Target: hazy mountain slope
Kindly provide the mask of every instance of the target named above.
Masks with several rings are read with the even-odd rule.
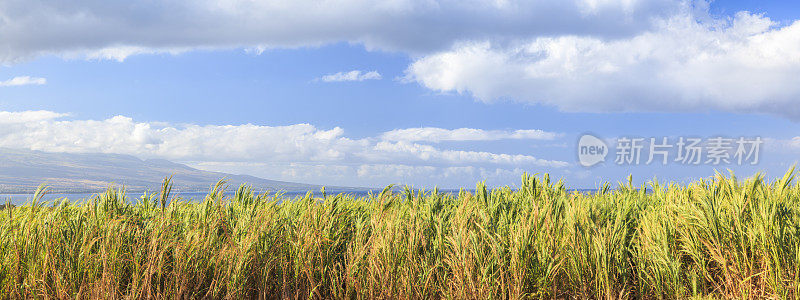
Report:
[[[250,176],[236,175],[198,170],[184,165],[164,160],[142,160],[129,155],[107,154],[87,154],[53,153],[16,149],[0,148],[0,193],[10,193],[31,192],[40,184],[45,183],[51,186],[55,192],[96,192],[107,187],[111,184],[124,185],[130,191],[155,190],[159,188],[162,179],[166,176],[174,174],[174,190],[179,191],[207,191],[211,185],[223,178],[227,178],[232,186],[237,186],[242,183],[248,183],[258,190],[279,190],[292,191],[318,189],[320,186],[270,180]],[[335,187],[333,189],[349,189]]]

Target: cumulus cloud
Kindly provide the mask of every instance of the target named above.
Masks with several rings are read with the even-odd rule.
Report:
[[[140,53],[179,52],[188,50],[245,47],[258,51],[278,47],[312,46],[345,41],[363,44],[368,48],[420,53],[448,48],[455,40],[511,39],[545,35],[575,34],[611,37],[630,35],[650,26],[650,20],[679,10],[683,3],[675,0],[568,0],[560,1],[538,0],[479,0],[471,1],[449,0],[432,1],[422,0],[374,1],[361,0],[321,1],[181,0],[133,3],[118,0],[98,1],[5,0],[0,3],[0,38],[3,42],[0,52],[0,62],[8,63],[48,54],[76,57],[86,56],[122,60],[128,55]]]
[[[34,85],[42,85],[46,84],[46,79],[44,78],[25,76],[18,76],[11,79],[4,81],[0,81],[0,87],[7,86],[13,86]]]
[[[333,74],[325,75],[319,79],[325,82],[333,82],[354,81],[375,80],[379,80],[382,78],[381,74],[376,71],[363,72],[359,70],[354,70],[347,72],[338,72]]]
[[[552,140],[560,135],[555,133],[538,130],[516,130],[512,131],[492,130],[487,130],[468,128],[449,129],[428,127],[415,128],[398,129],[383,133],[381,136],[382,140],[393,141],[415,142],[418,141],[438,143],[444,141],[488,141],[510,139]]]
[[[526,1],[508,0],[442,1],[406,0],[379,2],[362,0],[322,1],[305,0],[285,2],[238,0],[180,0],[131,4],[125,1],[84,1],[10,0],[0,2],[0,63],[6,64],[45,55],[79,58],[123,60],[130,55],[152,53],[178,53],[200,49],[246,48],[258,52],[272,48],[314,46],[345,41],[363,45],[367,48],[404,52],[415,60],[407,69],[405,78],[437,91],[468,93],[485,102],[507,100],[548,105],[567,111],[609,112],[630,111],[725,111],[776,114],[800,120],[800,107],[794,104],[800,93],[796,80],[800,74],[800,21],[782,26],[762,15],[741,12],[730,18],[711,15],[704,0],[542,0]],[[322,81],[368,80],[381,77],[379,73],[355,71],[326,75]]]
[[[51,121],[51,120],[68,116],[68,114],[59,113],[48,111],[30,111],[16,112],[0,111],[0,124],[6,125],[10,125],[17,124],[15,125],[26,124],[34,124],[43,121]]]
[[[79,58],[122,60],[131,55],[153,53],[178,53],[200,49],[246,48],[258,52],[272,48],[314,46],[345,41],[363,45],[367,48],[404,52],[415,60],[407,69],[405,78],[437,91],[468,93],[485,102],[507,100],[548,105],[567,111],[609,112],[630,111],[725,111],[776,114],[800,120],[800,107],[794,104],[800,93],[796,80],[800,74],[800,22],[781,25],[762,15],[741,12],[732,18],[712,16],[704,0],[541,0],[525,1],[509,0],[441,1],[407,0],[380,2],[361,0],[329,1],[304,0],[285,2],[238,0],[180,0],[131,4],[125,1],[84,1],[10,0],[0,2],[0,63],[6,64],[45,55]],[[378,73],[355,71],[326,75],[324,81],[366,80],[380,77]]]
[[[102,120],[71,120],[64,114],[47,111],[26,111],[22,112],[0,112],[0,147],[19,148],[52,152],[87,152],[128,154],[143,158],[163,158],[191,164],[205,169],[255,174],[274,179],[297,180],[312,176],[318,183],[320,178],[337,179],[330,174],[348,173],[353,179],[375,171],[376,166],[395,166],[391,174],[406,170],[428,170],[442,176],[448,168],[472,167],[485,169],[508,168],[561,168],[569,166],[566,162],[539,158],[529,155],[446,149],[404,141],[388,141],[377,138],[352,139],[345,136],[342,128],[320,129],[308,123],[284,126],[234,125],[198,125],[192,124],[176,125],[158,122],[137,122],[126,116],[117,116]]]
[[[129,117],[117,116],[102,120],[62,120],[63,114],[45,111],[0,112],[0,143],[0,147],[19,147],[52,152],[92,152],[129,154],[141,157],[156,157],[179,160],[191,160],[250,161],[267,159],[273,161],[330,161],[343,160],[357,149],[368,146],[367,140],[353,140],[343,137],[343,130],[337,127],[327,130],[321,130],[309,124],[300,124],[285,126],[261,126],[249,124],[242,125],[208,126],[189,124],[180,126],[158,123],[136,122]]]
[[[448,50],[420,58],[410,65],[406,72],[407,78],[433,90],[471,94],[479,100],[487,102],[509,100],[553,106],[565,111],[609,112],[628,111],[701,111],[712,110],[769,113],[799,119],[800,113],[796,101],[800,96],[800,86],[796,83],[800,75],[800,21],[781,27],[765,16],[741,12],[730,20],[715,19],[708,15],[701,19],[695,11],[687,11],[657,22],[654,28],[626,38],[606,39],[582,35],[568,35],[536,38],[508,45],[485,41],[463,43]]]
[[[527,165],[557,167],[564,167],[568,165],[566,162],[540,159],[529,155],[521,155],[499,154],[488,152],[472,151],[450,150],[442,150],[432,146],[405,142],[394,142],[380,141],[374,147],[372,152],[366,153],[366,157],[376,160],[386,159],[390,158],[396,160],[415,162],[441,163],[455,165],[487,164],[514,165]]]

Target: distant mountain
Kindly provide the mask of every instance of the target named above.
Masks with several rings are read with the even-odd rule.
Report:
[[[236,186],[245,183],[253,186],[255,190],[288,191],[297,191],[318,190],[322,186],[264,179],[245,175],[235,175],[217,172],[202,171],[188,166],[160,159],[152,159],[144,160],[128,155],[91,153],[87,154],[63,153],[54,153],[16,149],[0,148],[0,193],[31,193],[42,183],[49,185],[54,193],[94,193],[106,188],[110,185],[120,186],[124,185],[129,192],[149,191],[159,191],[161,182],[165,176],[173,175],[174,191],[187,192],[204,192],[209,190],[211,185],[224,178],[228,180],[229,185]],[[330,190],[353,190],[356,188],[336,187],[329,187]]]

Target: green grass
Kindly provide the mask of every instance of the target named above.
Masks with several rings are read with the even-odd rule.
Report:
[[[717,297],[748,298],[800,298],[800,185],[794,182],[794,169],[782,178],[768,183],[760,175],[743,181],[720,175],[683,186],[653,183],[637,188],[626,182],[613,189],[606,185],[594,194],[571,192],[561,182],[551,183],[548,176],[523,176],[519,189],[503,188],[489,190],[479,183],[474,193],[445,194],[432,191],[383,192],[363,199],[340,195],[316,198],[311,194],[293,199],[254,193],[249,187],[240,187],[232,197],[225,197],[223,182],[215,186],[201,203],[170,198],[171,182],[165,181],[162,193],[127,199],[124,191],[113,189],[78,204],[64,200],[46,206],[35,200],[25,205],[0,211],[0,296],[11,298],[334,298],[445,298],[468,299],[540,298],[658,298]]]

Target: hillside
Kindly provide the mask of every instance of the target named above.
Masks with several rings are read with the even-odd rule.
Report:
[[[73,193],[96,192],[105,188],[112,184],[119,186],[123,185],[130,191],[157,190],[164,177],[174,174],[174,191],[193,192],[207,191],[211,185],[223,178],[227,179],[230,185],[235,186],[245,183],[252,185],[256,190],[266,190],[303,191],[321,188],[315,185],[270,180],[251,176],[230,174],[200,170],[181,164],[159,159],[144,160],[128,155],[89,153],[84,154],[66,153],[56,153],[4,148],[0,148],[0,193],[31,193],[42,183],[46,183],[57,193]],[[337,190],[348,190],[352,188],[332,187]]]

